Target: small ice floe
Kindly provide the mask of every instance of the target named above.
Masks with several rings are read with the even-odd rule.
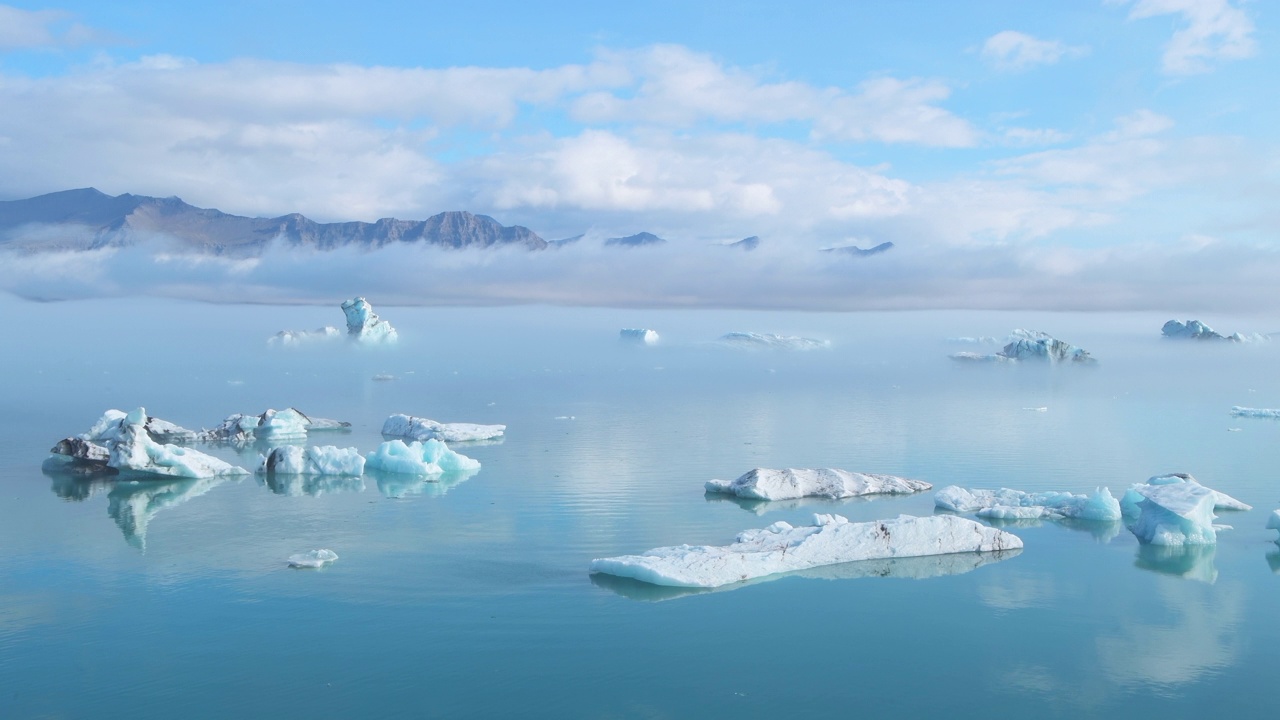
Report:
[[[435,439],[447,442],[463,442],[493,439],[504,435],[506,425],[487,425],[468,423],[442,423],[426,418],[410,416],[402,414],[393,414],[385,421],[382,430],[383,436],[403,438],[420,441]]]
[[[619,338],[621,342],[628,344],[653,346],[657,344],[660,340],[659,335],[655,330],[649,329],[629,328],[625,328],[619,331]]]
[[[1230,335],[1222,335],[1198,320],[1190,320],[1184,321],[1170,320],[1162,326],[1162,335],[1166,338],[1205,341],[1225,341],[1238,343],[1253,342],[1265,342],[1271,339],[1268,335],[1258,333],[1244,334],[1238,332]]]
[[[1172,473],[1150,477],[1146,483],[1133,484],[1121,499],[1121,507],[1125,515],[1134,516],[1138,515],[1138,505],[1144,497],[1144,489],[1150,486],[1175,485],[1182,485],[1203,487],[1192,475],[1185,473]],[[1214,499],[1213,509],[1218,510],[1246,511],[1251,510],[1252,506],[1219,491],[1210,489]]]
[[[372,378],[373,381],[380,382],[390,382],[397,379],[396,375],[384,373],[378,373],[380,374],[375,374]]]
[[[574,420],[577,418],[574,416],[569,415],[571,416],[557,416],[552,419],[559,420]]]
[[[908,494],[931,489],[932,485],[926,482],[889,475],[867,474],[831,468],[807,469],[780,469],[756,468],[731,481],[712,480],[705,483],[705,492],[731,494],[741,498],[772,501],[814,497],[838,499],[877,494]]]
[[[292,407],[282,410],[269,409],[258,415],[234,414],[224,419],[222,423],[211,430],[205,430],[198,434],[198,439],[205,442],[224,443],[243,445],[255,440],[285,440],[306,438],[309,432],[348,430],[351,423],[324,418],[311,417]]]
[[[288,558],[287,562],[290,567],[297,568],[313,568],[317,569],[335,561],[338,559],[338,555],[329,549],[319,549],[293,555]]]
[[[289,445],[271,449],[266,455],[259,456],[260,462],[257,472],[268,474],[352,476],[363,475],[365,460],[354,447],[338,448],[334,446],[315,446],[304,448]]]
[[[1055,491],[1035,493],[1003,488],[995,490],[983,489],[968,489],[956,486],[948,486],[935,494],[935,507],[954,512],[974,513],[981,517],[992,519],[1073,519],[1102,522],[1116,522],[1122,517],[1120,504],[1107,488],[1099,488],[1091,495]]]
[[[1280,419],[1280,409],[1256,408],[1237,406],[1231,408],[1230,414],[1235,417],[1244,417],[1274,419]]]
[[[769,350],[806,351],[820,349],[829,349],[831,345],[830,341],[794,336],[785,336],[774,334],[764,334],[752,332],[731,332],[720,337],[716,342],[722,346],[748,350]]]
[[[1227,428],[1228,433],[1229,432],[1241,432],[1243,428],[1234,427],[1232,428]]]
[[[1043,361],[1055,364],[1063,363],[1074,364],[1092,364],[1097,362],[1087,351],[1053,337],[1044,332],[1015,329],[1009,336],[1008,342],[1000,352],[992,355],[984,355],[966,352],[952,354],[950,357],[955,360],[969,362],[1006,362]]]
[[[216,458],[185,447],[156,442],[147,430],[147,416],[144,408],[139,408],[125,415],[118,428],[104,435],[104,446],[110,452],[106,465],[119,471],[167,477],[186,478],[202,478],[229,475],[246,475],[247,471]]]
[[[1041,406],[1039,407],[1027,407],[1021,408],[1025,411],[1037,412],[1044,413],[1048,412],[1048,406]]]
[[[347,322],[348,336],[355,341],[368,344],[395,343],[398,339],[398,334],[389,322],[380,318],[373,310],[370,304],[362,297],[356,297],[342,303],[341,307],[346,317]]]
[[[383,472],[410,475],[425,476],[478,471],[480,467],[480,462],[449,449],[444,442],[432,438],[422,442],[415,441],[407,444],[400,440],[393,440],[382,443],[376,451],[368,456],[365,464],[368,469]]]
[[[987,552],[1020,549],[1024,543],[1017,536],[961,517],[943,515],[927,517],[900,516],[896,519],[854,523],[839,515],[815,514],[812,525],[799,527],[780,521],[765,528],[743,531],[730,546],[682,546],[656,548],[643,554],[592,560],[590,571],[631,578],[657,585],[680,587],[717,587],[775,574],[855,561],[972,552]]]

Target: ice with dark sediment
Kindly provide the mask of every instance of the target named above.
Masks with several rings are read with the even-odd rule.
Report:
[[[780,469],[756,468],[731,481],[712,480],[705,483],[705,492],[731,494],[744,499],[767,500],[784,500],[811,497],[838,499],[877,494],[908,494],[930,489],[932,485],[926,482],[889,475],[860,473],[831,468],[805,469]]]
[[[258,473],[286,475],[313,475],[358,476],[363,475],[365,460],[354,447],[340,448],[333,446],[314,446],[305,448],[289,445],[271,449],[266,455],[260,456]]]
[[[504,435],[506,425],[488,425],[469,423],[442,423],[431,419],[400,414],[394,414],[387,418],[382,429],[382,434],[387,437],[402,438],[419,441],[434,439],[449,442],[464,442],[494,439]]]
[[[346,430],[350,428],[349,422],[309,416],[293,407],[282,410],[269,409],[258,415],[236,413],[227,417],[217,426],[210,430],[203,431],[197,435],[198,439],[205,442],[223,443],[243,445],[256,440],[274,440],[305,439],[309,432]]]
[[[781,520],[765,528],[743,531],[730,546],[680,546],[655,548],[643,554],[596,559],[591,562],[590,571],[626,577],[658,585],[681,587],[716,587],[771,575],[854,561],[960,553],[1001,551],[1022,548],[1022,541],[1017,536],[952,514],[927,517],[900,516],[896,519],[854,523],[839,515],[815,514],[812,525],[795,527]]]

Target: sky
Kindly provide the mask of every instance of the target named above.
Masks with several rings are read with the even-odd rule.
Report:
[[[476,3],[10,3],[0,11],[0,200],[92,185],[105,192],[180,197],[192,204],[255,217],[300,212],[320,221],[421,218],[446,210],[467,210],[531,228],[547,239],[657,233],[671,246],[627,261],[636,270],[660,275],[661,299],[641,281],[622,293],[618,276],[592,286],[603,259],[585,251],[544,269],[537,290],[511,291],[528,280],[518,259],[464,262],[453,294],[488,285],[474,300],[792,306],[821,308],[971,306],[975,307],[1280,309],[1268,290],[1279,267],[1277,180],[1276,6],[1248,0],[1076,0],[1053,2],[905,0],[891,3],[634,2]],[[698,287],[725,262],[704,248],[753,235],[761,236],[764,261],[733,260],[752,293]],[[301,279],[285,289],[263,269],[226,266],[224,281],[276,286],[281,298],[307,294]],[[874,262],[813,258],[820,247],[896,243]],[[12,289],[34,268],[0,270],[0,285]],[[338,271],[312,264],[294,272],[319,278]]]

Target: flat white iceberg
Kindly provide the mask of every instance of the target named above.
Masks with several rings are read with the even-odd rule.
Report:
[[[1009,341],[1000,352],[992,355],[982,355],[969,352],[955,353],[950,356],[953,360],[972,362],[1002,362],[1043,361],[1052,363],[1091,364],[1097,362],[1087,351],[1053,337],[1041,331],[1033,331],[1022,329],[1015,329],[1009,336]]]
[[[362,476],[364,470],[365,460],[354,447],[338,448],[334,446],[316,446],[305,448],[294,446],[284,446],[271,449],[265,456],[261,456],[258,473],[300,475]]]
[[[382,443],[376,451],[366,458],[366,468],[382,472],[422,476],[473,472],[480,470],[480,462],[450,450],[444,442],[432,439],[421,442],[415,441],[407,444],[398,439]]]
[[[641,345],[656,345],[660,339],[659,335],[655,330],[649,329],[629,328],[625,328],[619,331],[620,341],[625,343]]]
[[[725,346],[741,349],[756,350],[773,350],[804,351],[830,348],[830,341],[794,336],[785,336],[774,334],[766,334],[751,332],[731,332],[720,337],[717,342]]]
[[[968,489],[956,486],[948,486],[935,494],[935,506],[952,512],[975,513],[982,517],[997,519],[1049,519],[1068,518],[1104,522],[1115,522],[1122,518],[1121,505],[1106,487],[1099,488],[1091,495],[1052,491],[1035,493],[1003,488],[995,490],[981,489]]]
[[[1280,419],[1280,409],[1260,408],[1256,408],[1237,406],[1233,406],[1230,412],[1232,416],[1274,419]]]
[[[368,344],[393,343],[398,340],[398,335],[395,329],[387,321],[380,318],[373,310],[370,304],[362,297],[356,297],[342,303],[341,307],[346,317],[349,337],[359,342]]]
[[[795,527],[780,521],[762,529],[740,532],[733,544],[725,546],[681,546],[657,548],[643,554],[597,559],[590,564],[591,572],[627,577],[657,585],[680,587],[717,587],[770,575],[853,561],[970,552],[988,552],[1022,548],[1022,541],[1015,535],[960,517],[945,515],[926,517],[901,516],[895,519],[852,524],[840,515],[815,514],[812,526]]]
[[[1129,527],[1141,543],[1162,546],[1212,545],[1216,543],[1216,528],[1213,522],[1216,518],[1214,512],[1215,492],[1195,482],[1177,482],[1179,483],[1135,485],[1129,492],[1142,496],[1136,504],[1137,518]],[[1126,492],[1126,501],[1131,500]]]
[[[1136,517],[1140,512],[1139,505],[1146,495],[1144,488],[1151,486],[1184,484],[1203,487],[1192,475],[1185,473],[1172,473],[1150,477],[1146,483],[1136,484],[1130,487],[1121,500],[1121,508],[1124,515],[1132,517]],[[1213,496],[1214,502],[1213,510],[1223,510],[1244,511],[1251,510],[1252,506],[1219,491],[1209,489]]]
[[[467,423],[441,423],[431,419],[400,414],[393,414],[385,421],[382,430],[384,436],[410,439],[419,441],[438,440],[449,442],[463,442],[493,439],[502,436],[505,431],[505,425],[487,425]]]
[[[806,469],[778,469],[756,468],[731,481],[712,480],[705,483],[705,492],[731,494],[744,499],[769,500],[784,500],[812,497],[839,499],[876,494],[908,494],[930,489],[932,485],[926,482],[889,475],[857,473],[834,468]]]
[[[107,448],[111,452],[107,465],[123,472],[133,472],[168,477],[200,478],[249,474],[242,468],[234,466],[219,459],[186,447],[161,444],[153,440],[146,430],[146,414],[144,408],[138,408],[127,415],[122,422],[118,439],[107,440]]]
[[[303,553],[292,555],[287,560],[289,566],[295,568],[320,568],[339,559],[337,554],[330,550],[326,549],[318,549]]]

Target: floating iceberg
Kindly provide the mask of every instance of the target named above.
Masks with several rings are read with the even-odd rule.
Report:
[[[951,354],[953,360],[972,362],[1045,361],[1055,364],[1060,363],[1091,364],[1097,362],[1087,351],[1053,337],[1044,332],[1016,329],[1009,335],[1009,341],[999,353],[992,355],[984,355],[967,352]]]
[[[430,438],[424,442],[415,441],[407,444],[400,440],[393,440],[382,443],[377,450],[366,458],[366,468],[389,473],[423,476],[456,473],[474,472],[480,470],[480,462],[459,454],[449,449],[444,442]]]
[[[1190,320],[1184,321],[1170,320],[1162,326],[1162,335],[1167,338],[1207,341],[1226,341],[1239,343],[1248,342],[1265,342],[1271,338],[1267,335],[1256,333],[1245,335],[1238,332],[1230,335],[1222,335],[1198,320]]]
[[[625,328],[620,331],[619,335],[622,342],[631,344],[646,345],[656,345],[659,341],[659,335],[655,330],[647,329],[641,329]]]
[[[275,474],[306,475],[361,476],[364,470],[365,460],[355,448],[338,448],[334,446],[315,446],[304,449],[296,446],[283,446],[271,449],[267,455],[260,457],[259,473]]]
[[[146,429],[147,416],[143,407],[130,412],[123,420],[117,438],[107,440],[106,445],[111,454],[107,465],[123,472],[132,472],[171,477],[200,478],[229,475],[246,475],[247,471],[216,458],[186,447],[161,444],[153,440]]]
[[[144,425],[148,435],[157,442],[163,444],[192,442],[198,439],[198,433],[161,419],[147,416]],[[94,442],[102,442],[120,439],[125,422],[126,413],[116,409],[109,409],[86,433],[79,435],[81,439]]]
[[[69,437],[58,442],[50,451],[64,467],[57,468],[71,473],[82,474],[112,473],[116,472],[114,468],[107,467],[110,457],[110,451],[104,446],[96,444],[78,437]]]
[[[211,430],[205,430],[196,436],[204,442],[226,443],[240,446],[257,439],[272,440],[304,439],[311,431],[327,431],[344,430],[350,428],[350,423],[331,419],[310,417],[295,408],[281,410],[269,409],[258,415],[236,414],[226,417],[221,424]]]
[[[340,339],[344,336],[338,328],[331,326],[325,326],[311,331],[294,331],[282,330],[267,340],[269,345],[287,347],[313,343],[319,341],[335,341]]]
[[[342,303],[341,307],[346,315],[348,334],[352,339],[364,343],[395,343],[398,339],[397,331],[386,321],[381,319],[373,310],[370,304],[362,297],[356,297]]]
[[[1280,510],[1274,510],[1271,514],[1266,525],[1266,529],[1274,529],[1280,531]],[[1280,544],[1280,538],[1276,541]]]
[[[830,468],[812,469],[777,469],[755,468],[732,481],[712,480],[704,484],[706,492],[730,494],[746,499],[767,500],[785,500],[806,497],[819,497],[833,499],[843,499],[857,496],[877,494],[908,494],[933,488],[929,483],[889,475],[865,474]]]
[[[1121,500],[1121,507],[1125,516],[1136,517],[1140,512],[1139,505],[1146,495],[1143,489],[1149,486],[1168,485],[1190,485],[1203,487],[1192,475],[1185,473],[1174,473],[1151,477],[1145,484],[1136,484],[1130,487]],[[1251,510],[1252,506],[1221,492],[1209,489],[1214,497],[1214,510],[1227,510],[1244,511]]]
[[[1231,416],[1273,419],[1280,419],[1280,409],[1258,408],[1254,408],[1238,406],[1233,406],[1230,412]]]
[[[503,436],[506,425],[486,425],[467,423],[441,423],[433,420],[401,414],[390,415],[385,422],[381,432],[385,436],[421,441],[434,439],[449,442],[461,442],[487,440]]]
[[[964,513],[974,512],[981,517],[996,519],[1051,519],[1068,518],[1104,522],[1120,521],[1122,515],[1120,504],[1107,488],[1098,488],[1093,495],[1052,492],[1033,493],[1003,488],[997,490],[975,489],[948,486],[935,494],[935,506],[945,510]]]
[[[731,332],[720,337],[717,342],[723,346],[741,349],[756,350],[762,349],[777,350],[804,351],[830,348],[830,341],[793,336],[784,336],[773,334],[763,334],[751,332]]]
[[[326,549],[318,549],[303,553],[292,555],[287,560],[289,566],[295,568],[320,568],[339,559],[337,554],[330,550]]]
[[[1129,510],[1130,494],[1140,495],[1141,500],[1136,502],[1137,518],[1129,527],[1141,543],[1166,546],[1211,545],[1216,543],[1216,529],[1214,519],[1215,492],[1195,482],[1176,482],[1169,484],[1135,485],[1126,495],[1126,510]]]
[[[780,573],[861,560],[1007,550],[1023,547],[1019,537],[957,516],[912,517],[904,515],[895,519],[851,524],[843,516],[816,514],[812,526],[796,527],[781,521],[762,529],[742,531],[729,546],[682,546],[657,548],[640,555],[595,559],[590,565],[591,572],[627,577],[657,585],[681,587],[716,587]]]

